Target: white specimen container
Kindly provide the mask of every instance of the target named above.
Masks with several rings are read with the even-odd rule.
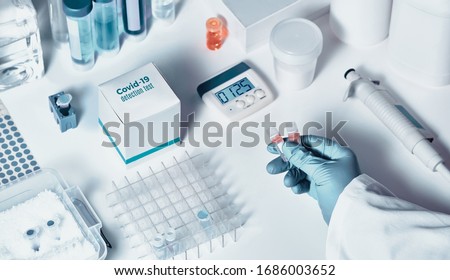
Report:
[[[392,18],[388,51],[391,64],[396,71],[407,78],[425,86],[444,86],[450,84],[450,1],[446,0],[395,0],[393,5]]]
[[[392,0],[332,0],[330,6],[330,27],[337,37],[342,41],[350,45],[357,47],[367,47],[381,42],[389,35],[389,27],[391,15]]]
[[[281,87],[294,90],[300,90],[309,86],[314,79],[317,60],[322,51],[323,45],[323,36],[318,26],[312,22],[305,19],[296,18],[283,21],[276,25],[272,31],[270,39],[270,45],[272,53],[274,57],[274,64],[276,77]]]

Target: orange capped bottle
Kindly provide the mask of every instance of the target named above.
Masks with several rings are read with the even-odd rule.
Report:
[[[211,50],[216,50],[220,49],[226,37],[228,32],[221,19],[216,17],[212,17],[207,20],[206,25],[207,33],[206,37],[207,41],[207,48]]]

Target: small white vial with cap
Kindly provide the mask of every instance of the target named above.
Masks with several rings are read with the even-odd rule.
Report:
[[[175,6],[175,0],[152,0],[152,13],[153,17],[161,21],[167,25],[168,25],[172,24],[175,20],[176,15]]]
[[[61,239],[60,235],[61,235],[60,227],[61,223],[61,219],[58,217],[54,217],[56,218],[50,219],[46,222],[46,228],[51,236],[56,240],[60,240]]]
[[[31,228],[27,230],[24,234],[24,237],[30,241],[32,246],[32,249],[36,252],[40,251],[39,250],[40,244],[39,238],[40,232],[40,228],[38,227],[34,227],[36,228]]]
[[[207,228],[211,227],[211,219],[209,214],[208,211],[204,210],[200,210],[197,214],[197,218],[201,225],[204,229]]]
[[[167,248],[172,256],[175,256],[179,251],[179,244],[177,240],[177,236],[176,231],[174,228],[168,228],[165,232],[165,239],[167,247]]]
[[[71,94],[65,93],[61,95],[60,95],[56,101],[56,105],[60,108],[68,108],[70,105],[71,100],[72,102],[72,98]]]
[[[164,237],[160,234],[156,234],[150,241],[150,243],[153,249],[153,251],[155,255],[158,259],[166,259],[166,251]]]
[[[214,232],[212,226],[213,224],[209,212],[206,210],[203,209],[199,211],[198,212],[196,216],[200,224],[205,231],[206,234],[211,238],[212,238]]]
[[[270,137],[271,143],[273,143],[275,148],[280,155],[281,159],[285,162],[289,162],[288,161],[282,150],[284,144],[284,140],[282,136],[280,134],[277,128],[273,127],[271,127],[270,130]]]

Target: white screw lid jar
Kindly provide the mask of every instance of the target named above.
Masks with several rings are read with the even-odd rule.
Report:
[[[270,39],[270,47],[274,57],[275,73],[278,81],[282,87],[298,90],[308,87],[313,82],[317,60],[322,51],[323,45],[323,38],[322,33],[316,24],[306,19],[296,18],[285,20],[276,25],[272,31]]]

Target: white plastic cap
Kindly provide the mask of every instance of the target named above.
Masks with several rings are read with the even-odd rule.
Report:
[[[72,102],[72,98],[71,94],[65,93],[64,93],[57,97],[56,104],[58,107],[65,108],[69,107],[71,100]]]
[[[61,223],[61,219],[58,217],[54,217],[54,218],[47,221],[46,224],[47,228],[48,228],[53,230],[59,227]]]
[[[286,130],[287,134],[296,133],[300,132],[299,131],[297,126],[295,122],[293,122],[289,123],[286,127]]]
[[[160,234],[156,234],[152,239],[150,242],[152,246],[158,248],[164,246],[164,237]]]
[[[317,25],[308,20],[299,18],[283,20],[273,28],[270,39],[270,45],[273,56],[284,63],[291,65],[300,65],[309,63],[318,58],[322,51],[323,45],[323,36],[321,31]]]
[[[280,134],[279,130],[275,127],[270,127],[269,134],[271,140],[276,137],[280,135]]]
[[[167,242],[171,242],[175,241],[177,236],[176,234],[176,230],[173,228],[168,228],[165,232],[165,239]]]
[[[208,212],[209,211],[204,210],[200,210],[197,214],[197,219],[202,222],[209,221],[210,221],[210,216]]]
[[[27,239],[32,240],[36,238],[36,236],[37,238],[40,232],[40,228],[38,227],[34,227],[36,228],[31,228],[27,230],[24,234],[24,235]]]

